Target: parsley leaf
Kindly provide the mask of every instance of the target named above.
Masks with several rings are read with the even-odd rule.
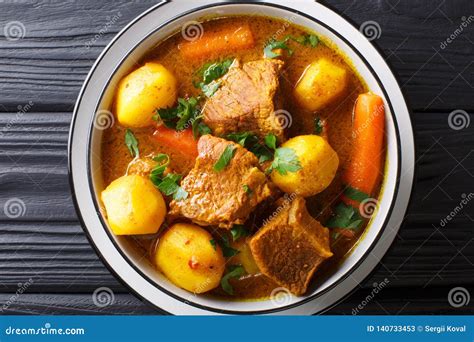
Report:
[[[160,120],[168,127],[179,131],[184,129],[189,128],[192,123],[200,114],[200,109],[198,106],[198,98],[192,97],[188,99],[178,98],[178,106],[171,108],[163,108],[157,110],[157,114],[152,118],[155,120]]]
[[[231,247],[230,242],[227,236],[226,235],[222,235],[221,237],[220,244],[223,254],[223,256],[227,258],[232,257],[240,253],[240,251]]]
[[[215,239],[210,239],[212,240],[209,240],[211,245],[214,249],[216,252],[217,248],[217,244]]]
[[[275,135],[273,133],[269,133],[264,137],[265,145],[274,150],[276,149],[276,144],[277,140]]]
[[[129,129],[127,129],[125,133],[125,143],[132,157],[136,157],[139,156],[138,142],[132,131]]]
[[[249,150],[253,153],[259,158],[259,163],[263,163],[264,162],[272,159],[273,158],[273,154],[271,150],[265,145],[257,143]]]
[[[194,138],[195,139],[197,140],[199,136],[205,135],[211,133],[211,129],[203,122],[201,121],[203,116],[201,115],[200,115],[193,120],[192,125],[192,130]]]
[[[248,232],[245,226],[244,225],[234,224],[230,231],[232,236],[233,241],[235,241],[242,237],[248,236]]]
[[[224,291],[230,295],[234,295],[234,290],[232,286],[228,281],[232,278],[239,278],[245,274],[245,270],[242,265],[232,265],[228,267],[228,272],[222,277],[221,282],[221,286]]]
[[[331,228],[341,228],[354,229],[358,229],[363,221],[361,217],[356,208],[345,204],[341,202],[334,209],[335,215],[326,223],[326,227]]]
[[[250,195],[254,192],[252,190],[247,184],[243,184],[242,186],[245,192]]]
[[[319,38],[315,35],[311,34],[307,34],[297,38],[293,38],[293,40],[294,40],[302,45],[306,46],[310,45],[313,49],[314,48],[319,44]]]
[[[314,134],[319,135],[323,132],[324,124],[322,120],[318,117],[317,116],[314,120]]]
[[[237,143],[246,148],[247,148],[253,145],[258,142],[258,137],[254,134],[250,132],[241,132],[237,133],[231,133],[226,136],[226,139]]]
[[[345,189],[344,194],[347,197],[358,202],[361,202],[369,198],[370,198],[370,196],[359,190],[351,187],[350,186]]]
[[[279,52],[275,52],[273,51],[277,49],[286,50],[290,56],[293,54],[293,50],[288,47],[287,43],[290,37],[286,37],[285,39],[280,41],[272,40],[269,44],[265,46],[264,51],[264,56],[271,59],[282,56],[283,55]]]
[[[218,172],[222,171],[230,162],[232,158],[233,158],[236,151],[236,147],[230,144],[226,146],[219,159],[214,165],[213,169]]]
[[[285,175],[289,172],[296,172],[302,168],[300,162],[297,157],[295,151],[290,148],[279,147],[275,151],[274,159],[271,165],[267,170],[267,174],[271,173],[274,170],[278,171],[281,175]]]
[[[199,70],[197,74],[202,77],[202,81],[198,82],[194,82],[195,86],[203,91],[206,97],[212,97],[219,88],[221,83],[217,80],[226,74],[234,61],[234,59],[228,59],[221,62],[217,62],[210,64],[206,64]]]
[[[178,184],[182,176],[178,174],[170,173],[163,177],[165,169],[169,164],[170,160],[168,155],[164,154],[159,154],[152,159],[158,163],[151,171],[150,174],[150,179],[155,186],[164,194],[167,196],[173,195],[173,200],[179,201],[187,198],[188,194],[185,190],[181,188]]]

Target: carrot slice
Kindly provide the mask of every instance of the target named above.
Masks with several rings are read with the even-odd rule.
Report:
[[[182,131],[176,131],[162,125],[157,128],[153,134],[153,136],[158,143],[164,147],[174,150],[177,152],[189,157],[196,158],[198,154],[197,141],[195,140],[191,129],[187,129]]]
[[[253,35],[249,25],[247,24],[237,26],[227,27],[215,32],[204,32],[202,36],[199,39],[179,44],[178,47],[183,57],[187,59],[203,59],[211,56],[212,55],[236,50],[252,48],[255,44]]]
[[[352,158],[343,176],[344,183],[349,186],[371,196],[375,190],[382,176],[383,148],[385,124],[385,110],[382,98],[377,95],[370,93],[360,94],[356,102],[354,111],[353,136],[353,149]]]

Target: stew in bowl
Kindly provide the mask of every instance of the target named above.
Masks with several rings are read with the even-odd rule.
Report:
[[[386,170],[386,110],[382,95],[371,91],[347,56],[326,38],[297,25],[273,18],[241,15],[214,18],[192,23],[195,32],[184,30],[170,36],[151,49],[117,85],[111,110],[117,123],[103,132],[100,161],[104,188],[100,194],[102,212],[112,233],[123,237],[170,282],[194,295],[216,297],[226,300],[261,300],[271,298],[278,287],[296,296],[303,296],[323,278],[335,270],[361,238],[372,217],[377,215],[377,205]]]

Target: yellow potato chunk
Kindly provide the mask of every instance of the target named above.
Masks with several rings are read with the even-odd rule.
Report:
[[[177,96],[177,82],[175,76],[162,65],[158,63],[146,63],[145,65],[134,71],[120,81],[116,99],[116,108],[118,120],[122,126],[138,128],[149,126],[153,124],[152,118],[157,109],[166,108],[171,106],[175,103]]]
[[[101,194],[101,198],[106,210],[107,220],[114,234],[119,235],[129,235],[152,234],[157,232],[164,220],[167,211],[165,202],[161,193],[157,190],[149,179],[143,176],[137,175],[127,175],[119,178],[113,181]]]
[[[347,74],[346,70],[336,65],[324,58],[314,62],[308,67],[295,88],[294,95],[299,104],[304,108],[311,111],[316,111],[321,109],[330,103],[343,93],[346,87],[347,81]]]
[[[256,274],[261,273],[254,259],[250,249],[249,244],[244,240],[242,239],[232,244],[232,248],[237,249],[239,253],[232,257],[230,261],[233,264],[238,264],[243,266],[247,274]]]
[[[220,247],[212,243],[213,237],[208,231],[194,224],[177,223],[164,233],[159,242],[157,249],[155,260],[157,266],[166,277],[177,286],[194,293],[203,293],[211,290],[219,286],[221,278],[225,269],[225,261]]]
[[[337,154],[325,139],[316,135],[305,135],[295,137],[285,142],[281,147],[293,149],[300,163],[301,169],[295,172],[287,172],[284,176],[275,169],[271,174],[271,179],[278,187],[287,193],[294,193],[306,197],[318,194],[330,185],[336,174],[339,164],[339,159]]]

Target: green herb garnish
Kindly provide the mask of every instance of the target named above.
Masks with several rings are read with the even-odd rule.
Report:
[[[276,137],[273,133],[269,133],[264,137],[265,145],[274,150],[276,149],[277,138]]]
[[[241,132],[237,133],[231,133],[227,135],[226,134],[226,139],[237,143],[246,148],[248,148],[252,146],[256,143],[258,142],[258,137],[254,134],[250,132]]]
[[[129,129],[127,129],[125,133],[125,143],[132,157],[139,157],[138,141],[131,130]]]
[[[326,223],[326,227],[331,228],[337,228],[356,229],[360,228],[363,221],[361,217],[356,208],[345,204],[341,202],[334,209],[335,215]]]
[[[229,258],[234,256],[240,253],[240,251],[231,247],[230,241],[226,235],[222,235],[219,243],[222,250],[223,254],[224,257]]]
[[[244,225],[234,224],[230,231],[232,236],[233,241],[235,241],[243,237],[248,236],[248,232]]]
[[[195,139],[197,140],[199,136],[210,134],[212,132],[210,128],[203,122],[201,121],[203,116],[202,115],[195,118],[192,123],[192,130],[194,138]]]
[[[199,70],[197,74],[202,77],[202,81],[198,82],[195,82],[195,86],[203,91],[206,97],[212,97],[219,88],[221,84],[217,80],[226,74],[233,63],[234,59],[228,59],[223,61],[210,64],[206,64]]]
[[[230,295],[234,295],[234,290],[232,286],[228,281],[232,278],[239,278],[245,274],[245,270],[242,265],[232,265],[228,267],[228,272],[222,277],[221,282],[221,286],[224,291]]]
[[[253,191],[252,190],[247,184],[243,184],[242,186],[244,190],[247,194],[251,195]]]
[[[215,163],[213,168],[215,172],[219,172],[223,170],[230,162],[234,155],[236,151],[236,147],[233,145],[229,144],[225,148],[217,162]]]
[[[157,114],[152,119],[157,120],[161,119],[161,121],[169,128],[174,129],[178,131],[183,130],[190,127],[195,119],[200,116],[201,109],[198,106],[198,98],[192,97],[188,99],[180,98],[179,97],[177,106],[172,108],[165,108],[157,110]]]
[[[214,249],[216,252],[217,248],[217,244],[215,239],[210,239],[212,240],[209,240],[211,245]]]
[[[276,53],[273,51],[277,49],[286,50],[290,56],[293,54],[293,50],[288,47],[287,43],[290,37],[286,37],[285,39],[280,41],[272,40],[269,44],[265,46],[264,51],[264,56],[271,59],[276,58],[282,56],[282,54],[278,52]]]
[[[302,168],[300,162],[293,149],[289,148],[280,147],[275,150],[274,159],[271,165],[266,172],[268,174],[275,170],[279,172],[281,175],[285,175],[289,172],[296,172]]]
[[[314,134],[319,135],[323,132],[324,124],[322,120],[318,117],[317,116],[314,120]]]
[[[315,35],[311,34],[307,34],[297,38],[293,38],[295,41],[305,46],[310,46],[313,48],[315,48],[319,43],[319,38]]]
[[[344,191],[344,195],[349,198],[358,202],[361,202],[369,198],[370,198],[370,196],[359,190],[351,187],[349,185]]]
[[[169,164],[170,160],[168,155],[164,154],[159,154],[152,159],[158,163],[151,171],[150,174],[150,179],[155,186],[164,194],[167,196],[173,195],[173,199],[179,201],[187,198],[188,194],[185,190],[180,187],[179,182],[181,180],[182,176],[178,174],[169,173],[164,177],[164,172]]]

